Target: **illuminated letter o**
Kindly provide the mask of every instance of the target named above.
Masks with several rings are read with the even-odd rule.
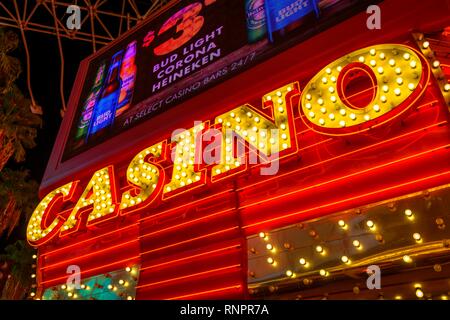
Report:
[[[367,130],[381,125],[405,112],[424,93],[429,77],[429,67],[425,59],[413,49],[405,45],[389,44],[382,44],[358,50],[336,60],[328,65],[315,75],[305,87],[301,97],[301,108],[304,115],[302,119],[306,126],[313,130],[326,135],[348,135]],[[363,88],[359,87],[365,80],[366,84]]]

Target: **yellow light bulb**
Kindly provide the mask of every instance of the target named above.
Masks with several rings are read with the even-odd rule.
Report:
[[[417,289],[416,287],[415,293],[418,298],[422,298],[424,295],[424,293],[420,287],[418,287]]]
[[[450,83],[449,85],[448,83],[444,85],[444,91],[446,92],[450,91]]]
[[[421,239],[421,235],[419,233],[415,233],[414,232],[413,237],[416,241],[420,241]]]

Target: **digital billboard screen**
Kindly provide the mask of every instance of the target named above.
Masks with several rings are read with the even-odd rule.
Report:
[[[299,21],[318,21],[332,4],[340,11],[354,6],[349,0],[331,1],[290,0],[274,6],[275,1],[263,0],[190,0],[178,2],[155,18],[145,22],[133,32],[105,50],[90,61],[68,139],[66,142],[62,162],[160,113],[211,86],[246,69],[257,62],[266,59],[284,48],[280,43],[272,43],[272,32],[279,32],[283,34]],[[289,21],[284,21],[282,26],[270,22],[281,13],[290,15]],[[304,10],[306,5],[316,10]]]

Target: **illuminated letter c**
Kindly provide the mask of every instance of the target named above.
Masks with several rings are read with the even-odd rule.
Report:
[[[27,228],[27,240],[31,245],[36,246],[43,244],[53,238],[60,230],[65,221],[58,215],[62,206],[66,203],[74,198],[75,191],[77,188],[78,182],[71,182],[54,190],[43,198],[34,211],[29,221]],[[49,218],[53,218],[53,221],[49,222]]]

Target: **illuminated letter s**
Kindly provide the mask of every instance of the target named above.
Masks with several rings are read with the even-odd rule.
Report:
[[[137,206],[141,208],[150,204],[159,195],[162,188],[165,177],[164,171],[162,167],[155,164],[156,161],[160,162],[165,160],[165,144],[161,142],[139,152],[130,163],[127,169],[127,180],[129,183],[131,188],[122,194],[121,204],[122,214],[129,213],[130,210],[134,210]],[[152,156],[154,159],[152,164],[149,160]]]

